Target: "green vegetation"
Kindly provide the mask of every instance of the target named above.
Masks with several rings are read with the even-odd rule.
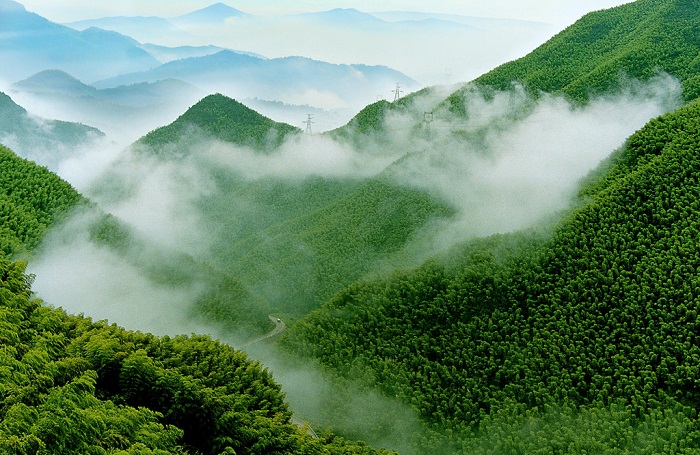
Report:
[[[663,71],[681,80],[686,101],[700,97],[700,63],[697,50],[700,45],[700,10],[695,0],[638,0],[631,3],[607,10],[590,13],[523,58],[507,63],[476,79],[474,83],[502,90],[509,90],[514,82],[522,83],[530,92],[562,93],[577,101],[587,101],[590,96],[614,91],[627,78],[646,80]],[[447,99],[453,112],[462,112],[462,89]]]
[[[80,195],[67,183],[49,171],[17,156],[7,148],[0,146],[0,252],[6,255],[15,255],[36,247],[42,236],[51,225],[55,223],[58,217],[77,204],[81,199]]]
[[[200,134],[232,144],[251,147],[259,151],[268,151],[280,146],[287,136],[301,132],[301,130],[286,124],[275,122],[263,116],[232,99],[219,94],[207,96],[188,110],[175,121],[169,125],[156,129],[140,139],[138,143],[147,146],[158,154],[172,153],[172,146],[181,153],[190,146],[202,139]]]
[[[389,102],[385,100],[381,100],[367,106],[359,112],[345,125],[327,133],[331,137],[338,140],[351,142],[354,146],[360,149],[366,147],[368,138],[383,146],[388,145],[390,141],[385,135],[380,134],[386,127],[385,122],[388,115],[392,113],[414,115],[418,115],[416,123],[420,123],[423,119],[424,112],[413,112],[411,108],[411,103],[418,97],[425,96],[431,92],[431,88],[425,88],[393,102]]]
[[[409,402],[427,419],[466,435],[483,433],[501,439],[509,450],[524,451],[536,442],[544,452],[580,453],[582,449],[602,451],[643,446],[648,440],[650,452],[689,451],[700,444],[698,372],[700,349],[697,341],[700,301],[695,285],[700,264],[696,240],[700,234],[698,196],[700,192],[700,160],[696,152],[700,139],[700,102],[655,120],[630,138],[624,151],[613,158],[610,171],[589,182],[583,193],[589,202],[569,216],[549,241],[525,233],[476,241],[447,258],[439,258],[418,269],[380,281],[354,284],[292,329],[285,343],[299,352],[312,352],[322,363],[342,373],[361,365],[386,393]],[[528,420],[536,421],[534,434],[525,428],[523,437],[506,441],[510,430],[528,426]],[[600,433],[609,416],[616,419],[620,433]],[[560,431],[545,440],[531,438],[551,428]],[[592,433],[579,433],[576,426],[584,421]],[[601,437],[597,447],[588,437]],[[674,421],[670,431],[662,422]]]
[[[129,332],[112,325],[66,314],[44,306],[31,298],[30,281],[21,263],[0,259],[0,448],[6,454],[205,454],[289,454],[378,453],[363,445],[353,444],[332,436],[314,440],[289,423],[291,415],[283,401],[283,396],[267,371],[231,348],[203,336],[160,338],[147,334]]]
[[[584,104],[591,96],[617,92],[628,78],[646,80],[664,71],[680,79],[688,105],[648,123],[583,181],[577,203],[552,230],[496,235],[457,246],[412,270],[386,271],[414,265],[403,256],[431,222],[452,217],[455,209],[423,191],[398,185],[387,177],[359,178],[249,178],[195,159],[187,162],[211,178],[216,189],[200,197],[194,205],[206,226],[212,226],[209,250],[196,256],[160,249],[136,240],[130,229],[111,216],[97,217],[90,239],[123,255],[154,283],[205,290],[192,305],[192,316],[216,324],[244,327],[252,334],[263,332],[269,311],[299,319],[280,337],[287,352],[314,358],[342,384],[354,385],[323,409],[324,421],[347,412],[354,391],[366,387],[398,400],[388,414],[409,407],[421,417],[419,450],[426,453],[700,453],[700,248],[700,113],[698,63],[700,7],[692,0],[641,0],[587,16],[526,57],[499,67],[450,97],[445,104],[454,114],[466,115],[463,102],[466,89],[487,95],[520,82],[530,94],[555,93]],[[31,299],[30,281],[21,263],[0,259],[0,446],[6,453],[213,453],[375,453],[372,449],[330,435],[314,440],[293,428],[283,395],[266,371],[239,353],[204,336],[159,338],[64,314]],[[0,148],[0,249],[13,256],[35,248],[46,229],[81,198],[59,179]],[[172,124],[148,134],[138,144],[166,159],[194,153],[196,141],[205,137],[270,153],[298,129],[272,122],[220,94],[203,99]],[[424,113],[411,111],[411,96],[394,103],[376,102],[330,136],[359,145],[391,143],[381,133],[386,116],[394,111],[420,122]],[[387,431],[391,420],[369,416],[368,431]],[[449,131],[453,138],[462,133],[476,139],[485,132]],[[502,119],[504,124],[524,113],[512,111]]]
[[[222,264],[228,264],[232,271],[251,288],[266,298],[277,311],[289,312],[297,316],[303,315],[339,290],[368,274],[383,270],[410,240],[421,227],[431,220],[452,215],[454,210],[418,190],[398,186],[378,178],[366,182],[350,193],[312,211],[300,210],[295,216],[270,226],[234,243],[223,243],[217,258]]]

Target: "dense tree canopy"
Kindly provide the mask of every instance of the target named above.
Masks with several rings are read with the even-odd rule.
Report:
[[[335,437],[312,439],[289,422],[291,416],[279,387],[268,372],[240,352],[204,336],[156,337],[79,317],[46,307],[31,298],[31,277],[25,276],[23,263],[0,261],[0,451],[10,454],[225,454],[292,454],[377,453],[363,445],[352,444]]]
[[[653,121],[630,138],[624,151],[611,158],[610,170],[591,180],[582,192],[589,202],[569,216],[549,241],[521,234],[476,242],[448,261],[437,259],[418,270],[377,282],[355,284],[296,326],[286,342],[301,352],[311,352],[325,364],[339,371],[362,364],[387,393],[410,401],[427,419],[467,432],[495,431],[490,425],[523,426],[529,411],[546,420],[546,406],[564,406],[567,419],[582,419],[624,412],[626,432],[644,432],[657,447],[697,448],[700,401],[697,379],[700,294],[695,285],[700,268],[698,207],[700,163],[696,149],[700,143],[700,102]],[[654,425],[654,421],[676,414],[680,420],[672,433]],[[616,437],[609,440],[609,448],[630,445]],[[556,437],[543,446],[554,449]],[[590,410],[579,417],[577,408]]]
[[[174,122],[166,126],[156,129],[140,139],[138,143],[145,145],[158,153],[164,153],[174,146],[180,153],[184,153],[188,144],[193,145],[188,141],[206,139],[215,139],[237,145],[248,146],[260,151],[270,150],[280,146],[286,137],[291,134],[300,133],[298,128],[282,123],[275,122],[238,102],[221,94],[207,96],[189,109]]]
[[[9,256],[35,247],[49,226],[55,222],[56,218],[74,206],[81,200],[81,196],[66,182],[46,169],[19,157],[7,148],[0,146],[0,251]]]
[[[561,93],[579,101],[586,101],[590,96],[608,92],[620,86],[626,78],[647,80],[662,71],[679,79],[683,85],[686,101],[700,97],[700,77],[698,73],[698,49],[700,45],[700,10],[696,0],[638,0],[631,3],[606,10],[590,13],[523,58],[507,63],[476,79],[475,83],[503,90],[508,90],[513,82],[518,82],[532,92]],[[460,112],[463,90],[459,90],[448,100],[453,111]]]

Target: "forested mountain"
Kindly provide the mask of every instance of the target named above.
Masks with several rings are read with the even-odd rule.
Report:
[[[52,454],[64,453],[213,454],[225,453],[288,454],[378,453],[363,444],[351,443],[331,434],[315,439],[292,424],[283,393],[267,371],[238,351],[204,336],[161,338],[74,316],[45,305],[32,295],[31,285],[35,277],[25,274],[25,264],[7,258],[32,252],[50,227],[62,222],[80,206],[86,211],[95,208],[56,175],[0,146],[0,305],[0,361],[3,373],[0,377],[0,452]],[[92,240],[127,255],[134,255],[154,284],[168,282],[185,287],[194,284],[207,289],[193,305],[193,318],[211,318],[211,323],[236,323],[229,318],[245,313],[247,325],[263,307],[235,309],[230,302],[246,292],[232,278],[182,255],[175,256],[141,243],[114,217],[99,215],[91,230]]]
[[[11,256],[35,248],[46,231],[50,227],[63,215],[81,200],[81,196],[67,183],[46,169],[19,157],[6,147],[0,146],[0,218],[0,256]]]
[[[169,146],[178,145],[181,141],[189,142],[190,147],[204,139],[211,138],[237,145],[253,147],[258,150],[270,150],[280,146],[287,135],[301,132],[299,129],[286,124],[275,122],[263,116],[232,99],[220,94],[207,96],[189,109],[174,122],[149,133],[137,142],[154,150],[161,151]],[[196,133],[202,133],[206,137],[198,137]],[[185,143],[180,149],[187,147]]]
[[[476,79],[475,83],[500,89],[508,89],[515,80],[532,92],[563,93],[575,100],[584,101],[595,94],[609,91],[619,86],[627,78],[648,79],[662,71],[670,74],[679,79],[683,85],[686,101],[700,96],[700,76],[698,72],[698,49],[700,45],[700,13],[697,2],[690,0],[638,0],[628,4],[588,14],[525,57],[505,64]],[[463,92],[458,91],[449,99],[459,111],[459,100]]]
[[[474,82],[484,90],[511,90],[513,80],[537,96],[553,92],[585,104],[589,97],[618,91],[627,77],[646,80],[663,71],[680,79],[687,106],[651,121],[584,181],[577,207],[550,234],[536,231],[501,235],[473,241],[434,258],[420,268],[373,281],[356,282],[285,333],[284,344],[295,352],[309,354],[341,376],[361,377],[413,406],[428,421],[450,431],[422,445],[422,450],[467,453],[694,453],[700,445],[700,396],[697,389],[699,295],[695,287],[698,271],[698,197],[700,104],[697,100],[698,10],[695,1],[642,1],[590,14],[525,58],[506,64]],[[398,103],[378,103],[365,109],[349,126],[335,133],[353,140],[353,131],[381,138],[387,112],[409,112],[412,99],[408,97]],[[470,87],[451,95],[446,104],[454,115],[468,116],[463,99]]]
[[[700,232],[697,197],[700,192],[700,160],[697,155],[700,103],[696,103],[653,121],[629,139],[625,148],[611,159],[606,169],[583,190],[590,202],[570,215],[549,241],[521,234],[478,241],[414,271],[380,281],[353,285],[294,328],[286,341],[300,352],[311,352],[323,363],[342,372],[359,364],[387,393],[410,401],[428,419],[469,434],[476,432],[490,438],[489,444],[527,454],[537,445],[539,450],[573,453],[621,448],[637,453],[663,453],[699,447],[698,414],[700,395],[697,389],[698,333],[700,298],[695,285],[699,268],[697,238]],[[616,432],[605,429],[605,422],[616,413],[624,418]],[[584,420],[592,433],[578,434],[575,427]],[[464,446],[491,452],[468,439]],[[520,433],[530,422],[539,430]]]
[[[279,387],[262,367],[229,347],[203,336],[160,338],[77,317],[43,306],[31,296],[31,278],[23,274],[23,264],[0,259],[0,329],[2,372],[0,383],[3,399],[0,405],[0,451],[10,454],[114,453],[127,454],[289,454],[377,453],[366,446],[348,443],[337,437],[314,439],[290,423],[291,416]]]
[[[0,143],[11,147],[23,157],[54,169],[58,162],[74,154],[79,149],[104,136],[102,132],[95,128],[77,123],[54,120],[48,120],[32,115],[16,103],[7,95],[0,91]]]
[[[386,268],[389,264],[404,263],[401,252],[429,222],[453,216],[453,208],[432,194],[380,177],[318,175],[303,168],[284,176],[285,167],[295,167],[299,156],[318,146],[313,138],[301,135],[299,130],[288,125],[273,122],[231,99],[219,94],[206,97],[171,124],[149,133],[134,145],[135,154],[126,156],[92,186],[91,195],[106,206],[122,204],[139,192],[139,186],[147,176],[137,177],[139,168],[147,169],[140,161],[157,155],[162,166],[177,166],[183,176],[178,185],[184,188],[203,179],[213,183],[212,189],[199,194],[196,188],[191,193],[192,201],[188,203],[199,230],[207,230],[206,254],[197,253],[200,259],[235,276],[253,296],[268,304],[271,311],[301,316],[337,291],[366,275]],[[266,159],[275,164],[269,175],[255,175],[257,170],[272,168]],[[188,181],[193,174],[201,177]]]
[[[700,209],[700,106],[697,79],[697,4],[686,0],[639,0],[634,3],[589,15],[525,58],[506,64],[449,97],[431,88],[393,103],[381,101],[367,107],[346,127],[324,136],[302,135],[298,128],[275,122],[220,94],[207,96],[170,124],[152,131],[127,150],[89,190],[96,203],[123,209],[125,219],[101,215],[90,228],[89,240],[122,256],[153,283],[200,291],[192,300],[190,317],[257,335],[278,315],[291,324],[280,342],[286,359],[311,358],[342,383],[374,388],[411,408],[431,431],[405,435],[407,445],[423,453],[696,453],[700,446],[699,333]],[[0,324],[6,366],[0,442],[11,452],[60,453],[374,453],[370,449],[330,436],[315,440],[296,431],[279,388],[261,366],[208,337],[155,337],[55,311],[31,299],[30,282],[21,264],[2,261]],[[473,190],[484,204],[486,189],[459,186],[452,200],[418,181],[431,171],[465,163],[495,162],[504,157],[482,146],[495,132],[508,130],[545,99],[559,95],[558,115],[585,108],[593,100],[629,89],[661,73],[679,78],[685,106],[651,121],[582,181],[571,206],[545,226],[463,242],[415,267],[442,242],[432,235],[449,222],[479,223],[457,206]],[[45,230],[81,196],[2,148],[3,153],[2,250],[13,255],[35,248]],[[495,125],[467,125],[474,113],[464,99],[477,91],[484,109],[506,107]],[[505,141],[509,147],[519,140],[540,141],[539,135]],[[346,406],[326,408],[324,414],[343,413]],[[187,218],[182,231],[164,229]],[[9,103],[8,112],[22,113],[22,109]],[[557,132],[568,138],[575,126]],[[349,164],[345,172],[327,168]]]

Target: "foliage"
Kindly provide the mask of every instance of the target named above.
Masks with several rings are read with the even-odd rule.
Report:
[[[345,125],[329,132],[329,136],[337,140],[351,141],[356,147],[361,148],[366,145],[366,138],[370,137],[381,144],[387,144],[387,138],[380,134],[384,128],[387,115],[391,113],[405,113],[410,111],[410,107],[413,100],[430,92],[431,88],[425,88],[409,95],[401,98],[391,103],[385,100],[380,100],[365,107],[359,112]]]
[[[696,152],[700,138],[700,102],[654,120],[630,138],[624,151],[609,162],[607,176],[593,179],[584,191],[587,203],[573,212],[548,241],[526,236],[515,242],[508,236],[479,241],[468,246],[455,261],[434,260],[417,270],[379,281],[353,284],[291,330],[285,343],[299,352],[310,352],[324,364],[342,372],[350,365],[363,365],[387,394],[407,400],[427,419],[467,434],[487,425],[508,402],[516,403],[520,410],[506,420],[508,426],[522,425],[524,411],[556,406],[584,412],[574,420],[624,411],[627,431],[644,432],[648,437],[688,451],[699,444],[697,414],[700,404],[698,386],[700,298],[696,284],[700,261],[697,244],[699,235],[700,160]],[[678,405],[684,415],[667,435],[659,422]],[[558,437],[539,442],[546,452],[557,451]],[[600,451],[612,450],[621,439],[613,437]],[[598,448],[573,444],[569,451]]]
[[[368,274],[382,270],[428,221],[441,217],[449,217],[454,213],[450,207],[419,190],[398,186],[381,178],[369,180],[348,194],[331,201],[314,210],[300,210],[296,215],[231,244],[224,244],[220,250],[220,262],[229,264],[231,269],[248,287],[262,295],[279,310],[301,316],[344,287]]]
[[[0,259],[0,439],[1,452],[11,454],[195,454],[290,454],[377,453],[367,447],[331,437],[314,440],[298,431],[289,421],[290,415],[279,387],[259,364],[252,362],[243,354],[205,336],[156,337],[77,317],[46,307],[31,299],[30,278],[24,275],[24,264]]]
[[[611,9],[590,13],[523,58],[507,63],[476,79],[475,83],[507,91],[514,81],[522,84],[535,95],[540,92],[565,94],[572,99],[584,102],[592,96],[614,90],[627,78],[646,80],[663,71],[679,79],[682,83],[686,101],[700,96],[700,81],[697,51],[700,41],[700,10],[695,0],[639,0]],[[462,113],[462,88],[448,99],[448,105],[453,112]]]
[[[34,248],[48,228],[63,214],[81,201],[81,196],[66,182],[47,170],[17,156],[7,148],[0,146],[0,252],[11,255]]]
[[[174,146],[179,153],[183,153],[189,141],[202,138],[197,136],[203,133],[207,137],[238,145],[251,147],[259,151],[268,151],[280,146],[286,137],[301,132],[298,128],[282,123],[275,122],[234,100],[219,94],[215,94],[206,97],[189,109],[174,122],[149,133],[137,142],[149,147],[157,153],[162,154],[171,152]]]

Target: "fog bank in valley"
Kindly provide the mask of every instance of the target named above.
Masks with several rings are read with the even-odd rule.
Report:
[[[381,175],[396,183],[425,191],[452,204],[458,214],[449,220],[430,223],[407,248],[416,263],[465,239],[527,228],[571,206],[577,191],[577,182],[650,119],[680,105],[681,84],[663,74],[648,82],[626,81],[618,93],[594,98],[584,106],[576,106],[561,97],[542,94],[535,98],[516,86],[512,91],[486,94],[477,88],[467,89],[462,100],[467,116],[455,116],[438,104],[443,95],[429,94],[414,100],[412,111],[388,115],[381,138],[369,136],[359,149],[324,135],[294,135],[278,149],[261,152],[193,134],[171,155],[156,156],[139,145],[105,152],[109,159],[87,154],[59,163],[65,177],[77,182],[85,195],[134,229],[140,240],[166,251],[178,251],[205,263],[225,235],[236,239],[237,232],[225,232],[231,224],[215,225],[201,204],[227,193],[231,219],[265,215],[252,198],[225,192],[224,182],[301,182],[308,178],[363,180]],[[203,291],[197,283],[183,286],[146,279],[136,253],[127,258],[91,240],[89,230],[91,216],[81,212],[49,235],[38,255],[30,261],[29,272],[36,274],[34,289],[49,304],[139,330],[160,334],[209,333],[240,347],[244,342],[236,335],[192,319],[192,303]],[[411,453],[415,441],[397,429],[406,424],[414,436],[424,432],[413,409],[354,386],[346,401],[346,422],[334,422],[360,439],[385,424],[386,439],[371,441]],[[297,412],[306,419],[332,425],[326,418],[334,397],[345,392],[313,366],[292,366],[263,345],[246,349],[271,367]]]

